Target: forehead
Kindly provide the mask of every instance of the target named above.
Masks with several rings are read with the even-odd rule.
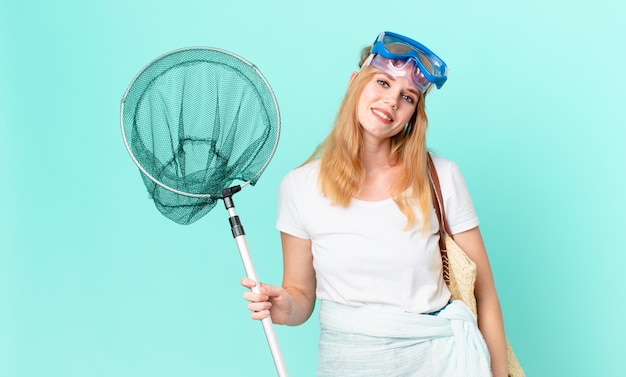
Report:
[[[423,92],[426,90],[429,84],[428,80],[424,77],[420,69],[415,65],[417,64],[413,58],[403,59],[389,59],[379,55],[375,55],[369,64],[374,68],[392,77],[397,78],[401,77],[407,79],[410,84],[415,87],[418,91]]]
[[[395,79],[399,78],[403,78],[407,80],[410,84],[414,84],[413,79],[415,69],[415,65],[413,61],[407,61],[379,58],[376,63],[371,65],[379,72]]]
[[[405,94],[410,93],[417,95],[420,93],[418,89],[412,82],[409,78],[403,77],[393,76],[387,73],[378,70],[374,70],[375,74],[374,75],[367,85],[378,85],[379,80],[384,80],[388,82],[391,86],[398,88],[401,92]]]

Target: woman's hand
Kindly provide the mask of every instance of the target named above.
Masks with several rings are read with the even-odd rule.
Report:
[[[255,320],[261,320],[271,315],[272,322],[278,324],[283,324],[287,323],[289,316],[292,312],[293,308],[293,301],[287,291],[282,287],[261,283],[260,288],[260,293],[255,293],[251,291],[243,293],[243,298],[249,302],[247,307],[252,313],[251,318]],[[241,279],[241,285],[247,288],[252,289],[257,283],[248,277]]]
[[[251,319],[260,320],[270,315],[273,323],[294,326],[304,323],[312,314],[315,304],[316,282],[311,245],[311,240],[303,239],[281,232],[281,239],[283,251],[283,277],[282,286],[276,286],[260,283],[258,293],[252,291],[243,293],[243,298],[248,301],[248,309],[252,312]],[[248,277],[241,279],[241,285],[252,290],[258,283]]]

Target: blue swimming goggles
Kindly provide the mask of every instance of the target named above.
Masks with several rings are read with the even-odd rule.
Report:
[[[391,32],[381,32],[371,47],[370,54],[362,66],[368,65],[394,77],[406,77],[420,92],[424,93],[434,84],[438,89],[441,88],[447,79],[447,65],[436,55],[430,50],[418,42],[407,37]]]

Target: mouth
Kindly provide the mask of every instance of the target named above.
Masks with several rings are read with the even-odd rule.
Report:
[[[393,118],[391,114],[384,110],[379,108],[373,108],[372,111],[375,115],[387,122],[393,122]]]

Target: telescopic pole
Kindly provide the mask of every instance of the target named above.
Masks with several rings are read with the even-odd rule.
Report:
[[[257,277],[245,238],[245,233],[239,218],[236,213],[234,204],[232,200],[232,195],[240,191],[242,186],[233,186],[222,191],[222,198],[229,215],[229,220],[233,236],[237,244],[247,277],[253,280],[258,284],[251,289],[255,293],[260,293],[260,282]],[[264,330],[279,377],[288,377],[287,371],[274,329],[271,317],[268,316],[262,320]]]

